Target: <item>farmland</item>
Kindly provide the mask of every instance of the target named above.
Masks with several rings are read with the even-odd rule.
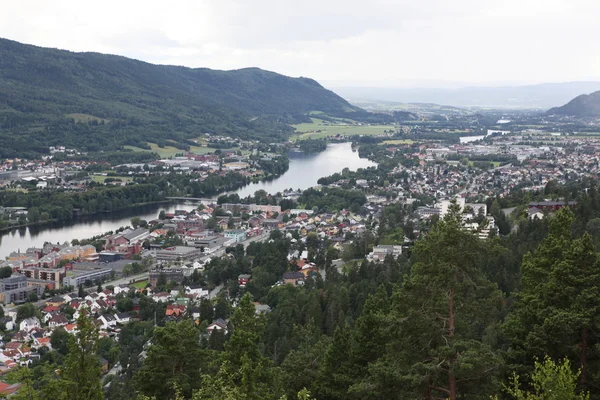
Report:
[[[381,135],[385,134],[389,131],[395,131],[395,127],[392,125],[367,125],[353,124],[341,122],[337,123],[323,120],[318,118],[311,118],[312,122],[293,125],[296,130],[296,134],[291,137],[291,140],[318,139],[330,136],[343,135],[351,136],[354,135]]]

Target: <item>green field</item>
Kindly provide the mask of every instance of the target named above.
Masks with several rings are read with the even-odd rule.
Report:
[[[112,176],[96,175],[92,175],[92,181],[99,183],[104,183],[107,178],[112,178],[119,179],[124,182],[129,182],[133,181],[133,177],[121,176]]]
[[[499,167],[502,163],[503,162],[495,161],[490,161],[490,162],[493,166],[495,168]],[[473,161],[469,161],[468,165],[472,167],[474,164],[474,162]]]
[[[412,144],[416,142],[410,139],[400,139],[398,140],[387,140],[382,142],[382,144],[396,145],[403,144]]]
[[[148,283],[148,280],[144,280],[142,281],[135,282],[134,284],[131,285],[138,289],[144,289]]]
[[[342,135],[375,135],[384,134],[384,131],[395,130],[394,125],[367,125],[345,124],[341,123],[337,124],[317,118],[311,118],[312,123],[305,123],[292,125],[296,130],[296,134],[290,137],[291,140],[316,139],[324,138],[329,136]]]
[[[174,157],[176,154],[185,153],[185,151],[171,146],[166,146],[162,148],[158,147],[158,145],[154,143],[147,143],[151,146],[151,150],[143,149],[138,147],[126,145],[124,148],[139,152],[156,152],[161,158],[165,158]],[[217,149],[207,147],[195,146],[190,147],[190,152],[197,154],[205,154],[214,152]],[[232,149],[226,149],[229,150],[236,150],[236,148]]]

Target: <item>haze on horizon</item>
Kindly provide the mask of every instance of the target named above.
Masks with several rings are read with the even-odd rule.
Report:
[[[456,0],[451,2],[440,0],[407,1],[373,0],[368,2],[353,0],[302,1],[274,0],[241,1],[187,0],[167,3],[163,1],[122,1],[108,0],[101,2],[23,0],[4,4],[0,19],[0,37],[35,45],[78,51],[92,51],[121,55],[154,63],[225,69],[233,69],[254,66],[292,76],[309,76],[329,86],[433,87],[455,87],[473,85],[513,85],[552,82],[600,80],[600,44],[592,38],[600,37],[600,27],[595,20],[600,13],[600,3],[590,0]]]

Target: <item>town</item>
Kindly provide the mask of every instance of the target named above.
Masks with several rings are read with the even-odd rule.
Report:
[[[264,295],[270,287],[314,285],[316,281],[325,281],[330,273],[342,273],[362,260],[377,264],[401,261],[410,253],[413,245],[431,226],[458,207],[465,228],[482,239],[510,233],[519,219],[541,220],[557,210],[577,203],[551,193],[548,188],[597,176],[600,166],[596,150],[600,140],[527,130],[519,133],[498,130],[458,143],[390,139],[390,135],[375,136],[376,144],[354,143],[361,155],[377,163],[378,167],[345,171],[320,179],[318,184],[305,190],[287,190],[276,193],[261,191],[242,199],[234,193],[214,198],[195,198],[188,192],[174,191],[162,201],[183,201],[196,207],[159,213],[154,220],[131,219],[130,225],[94,238],[74,238],[68,243],[46,243],[41,247],[14,249],[0,264],[0,302],[4,307],[2,352],[0,356],[0,373],[31,363],[61,343],[59,338],[75,334],[82,310],[90,314],[103,339],[117,341],[122,328],[132,321],[168,322],[191,318],[207,338],[228,333],[230,311],[247,292],[253,295],[256,314],[269,313],[271,309]],[[201,181],[232,172],[245,178],[264,177],[260,162],[272,162],[277,154],[253,151],[245,155],[223,152],[219,154],[182,154],[144,164],[103,165],[98,163],[6,160],[3,185],[16,190],[37,191],[84,191],[96,187],[131,187],[158,177],[181,177]],[[265,274],[254,262],[246,263],[245,255],[255,254],[255,246],[276,243],[285,249],[285,265],[278,265],[276,274]],[[26,225],[41,220],[39,209],[15,206],[0,208],[5,225]],[[516,193],[549,193],[547,197],[500,209],[498,203]],[[123,366],[107,353],[101,358],[104,374],[118,374]],[[8,394],[19,386],[0,383],[0,392]]]

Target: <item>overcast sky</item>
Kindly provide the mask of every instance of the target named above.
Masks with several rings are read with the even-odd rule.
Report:
[[[312,77],[331,87],[346,85],[397,86],[437,86],[479,84],[516,84],[600,79],[600,28],[600,0],[352,0],[146,0],[142,1],[118,0],[89,1],[85,0],[4,0],[0,11],[0,36],[27,43],[76,51],[94,51],[122,55],[154,63],[228,69],[256,66],[288,75]]]

